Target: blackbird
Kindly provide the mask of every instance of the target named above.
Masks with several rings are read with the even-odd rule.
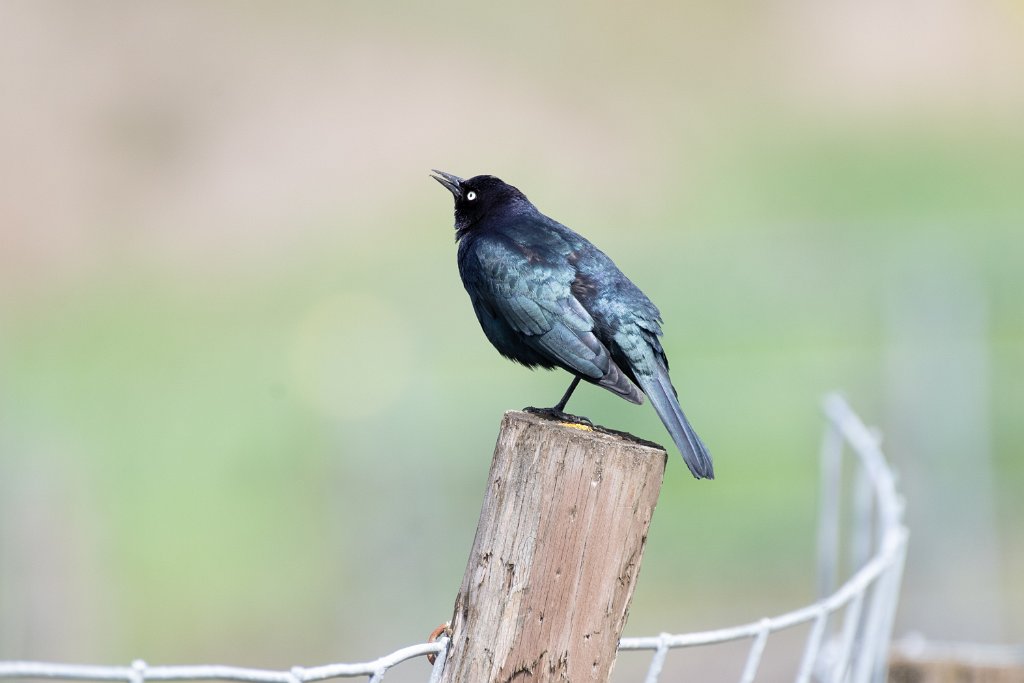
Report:
[[[466,179],[434,169],[433,177],[453,194],[459,273],[485,335],[502,355],[527,367],[562,368],[574,376],[569,388],[555,407],[541,411],[565,418],[564,408],[581,379],[602,387],[637,405],[647,396],[674,441],[695,478],[714,478],[711,456],[682,411],[668,372],[668,361],[659,338],[662,334],[660,312],[647,296],[623,274],[610,258],[585,238],[539,211],[519,189],[489,174]]]

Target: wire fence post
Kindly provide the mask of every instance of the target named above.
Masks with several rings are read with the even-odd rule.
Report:
[[[505,414],[498,437],[476,535],[455,607],[450,650],[441,683],[507,682],[526,674],[530,681],[608,681],[639,569],[648,529],[664,475],[666,452],[655,445],[513,411]]]

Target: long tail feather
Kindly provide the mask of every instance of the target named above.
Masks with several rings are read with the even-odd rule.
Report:
[[[654,375],[638,375],[637,379],[682,454],[684,461],[695,478],[714,478],[712,459],[707,449],[688,421],[681,409],[667,372],[661,363],[657,363]]]

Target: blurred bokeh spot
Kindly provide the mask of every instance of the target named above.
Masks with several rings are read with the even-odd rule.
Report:
[[[393,409],[405,385],[415,378],[415,349],[410,332],[400,310],[381,298],[367,292],[345,292],[314,304],[296,325],[291,353],[291,364],[295,388],[312,408],[322,415],[335,418],[361,419]]]

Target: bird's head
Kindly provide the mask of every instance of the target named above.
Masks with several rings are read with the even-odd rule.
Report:
[[[456,238],[461,238],[486,216],[500,216],[503,212],[523,203],[530,204],[521,191],[498,178],[490,175],[480,175],[467,179],[434,169],[432,177],[450,191],[454,199]]]

